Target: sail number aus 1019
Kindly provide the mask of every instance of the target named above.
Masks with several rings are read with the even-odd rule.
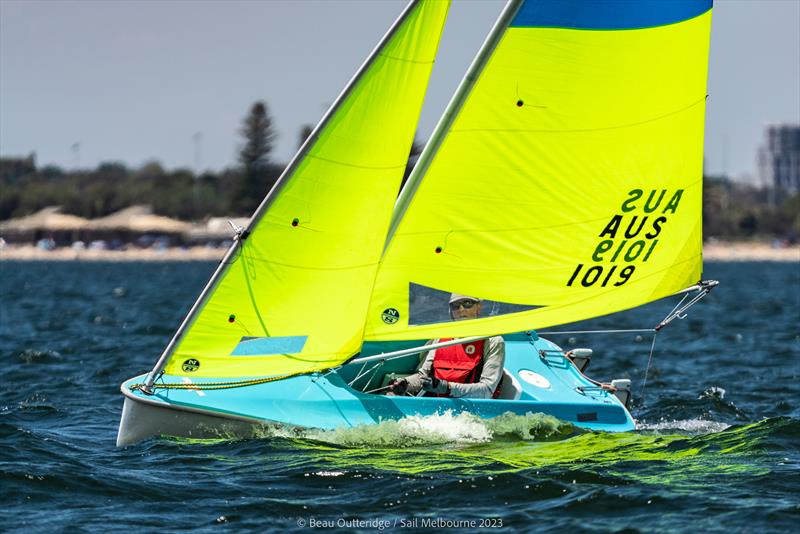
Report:
[[[630,264],[635,261],[641,264],[647,262],[659,242],[659,236],[668,220],[668,215],[673,215],[677,211],[684,189],[675,190],[669,197],[666,190],[651,190],[642,206],[638,202],[645,197],[644,191],[638,188],[627,192],[627,197],[620,206],[621,213],[614,214],[598,236],[602,240],[596,246],[590,258],[596,264],[587,268],[583,262],[577,265],[568,280],[567,286],[579,285],[585,287],[621,286],[628,282],[637,268]],[[665,199],[668,199],[660,214],[654,214]],[[619,266],[616,262],[621,262],[625,266]],[[634,214],[637,209],[642,212]]]
[[[604,267],[601,265],[596,265],[587,269],[580,280],[581,285],[585,287],[589,287],[595,284],[602,278],[601,287],[606,287],[611,280],[618,266],[613,264],[603,278]],[[621,269],[617,275],[619,279],[612,284],[615,286],[620,286],[624,284],[628,281],[635,270],[635,266],[629,265]],[[574,282],[583,268],[585,264],[578,264],[566,286],[572,286]]]
[[[608,239],[599,243],[592,255],[592,259],[597,263],[607,259],[613,262],[619,259],[627,262],[631,262],[642,256],[642,261],[646,262],[659,240],[651,241],[645,253],[646,241],[642,240],[635,241],[628,246],[628,240],[624,240],[616,247],[613,240]],[[579,276],[585,264],[578,264],[566,285],[571,287],[578,278],[583,287],[589,287],[601,280],[600,287],[606,287],[609,283],[617,270],[617,265],[610,266],[604,276],[603,275],[607,267],[602,265],[596,265],[584,271],[581,279]],[[616,274],[618,278],[612,285],[620,286],[626,283],[635,270],[635,266],[628,265],[618,270]],[[605,253],[609,252],[614,249],[609,258]]]

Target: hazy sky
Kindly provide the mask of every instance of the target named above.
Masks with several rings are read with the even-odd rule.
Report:
[[[39,165],[95,167],[100,161],[121,161],[134,167],[154,158],[168,167],[195,167],[198,145],[200,168],[218,169],[235,163],[241,120],[255,100],[267,101],[280,136],[274,157],[287,162],[297,147],[300,126],[316,122],[404,7],[405,1],[170,1],[34,1],[0,0],[0,154],[7,156],[36,152]],[[800,122],[800,0],[716,0],[713,22],[706,135],[706,170],[737,175],[755,172],[755,153],[766,122]],[[504,5],[502,1],[455,0],[446,26],[420,126],[420,137],[427,138],[472,58]]]

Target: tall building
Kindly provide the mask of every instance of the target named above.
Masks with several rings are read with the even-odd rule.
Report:
[[[776,124],[766,126],[764,144],[758,149],[758,162],[759,174],[762,185],[773,189],[780,195],[792,195],[800,192],[800,125],[784,124]]]

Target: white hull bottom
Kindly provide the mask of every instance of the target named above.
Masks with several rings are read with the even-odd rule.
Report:
[[[263,422],[249,421],[221,416],[209,415],[192,411],[186,411],[172,407],[163,407],[131,399],[125,396],[122,414],[116,443],[118,447],[126,446],[154,436],[171,436],[203,439],[207,438],[230,437],[246,438],[256,436],[256,428],[265,426]]]

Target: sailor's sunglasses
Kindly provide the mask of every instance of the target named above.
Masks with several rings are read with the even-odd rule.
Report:
[[[456,310],[460,307],[464,309],[471,309],[477,302],[470,300],[463,300],[450,303],[451,310]]]

